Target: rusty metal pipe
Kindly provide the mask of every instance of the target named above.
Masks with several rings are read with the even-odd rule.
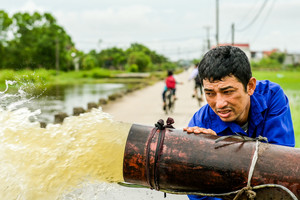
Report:
[[[184,191],[188,193],[198,192],[219,194],[239,190],[247,185],[249,170],[253,155],[256,149],[255,142],[243,142],[237,139],[229,138],[217,143],[214,141],[220,137],[211,135],[199,134],[189,134],[177,129],[165,129],[162,146],[160,148],[159,143],[161,131],[159,130],[152,132],[154,127],[141,125],[133,124],[129,132],[126,144],[123,165],[123,175],[125,182],[142,185],[151,188],[156,188],[158,183],[158,189],[176,191]],[[256,186],[264,184],[276,184],[281,185],[289,189],[299,200],[300,196],[300,149],[270,144],[261,143],[259,148],[258,157],[251,181],[251,186]]]

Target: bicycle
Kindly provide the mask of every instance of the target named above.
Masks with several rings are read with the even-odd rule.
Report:
[[[174,93],[173,93],[172,89],[168,89],[165,94],[166,98],[166,100],[165,109],[164,109],[166,114],[171,113],[173,113],[174,109],[175,103]]]
[[[195,90],[195,95],[192,96],[195,97],[197,101],[199,106],[201,106],[201,104],[203,100],[203,96],[202,87],[197,87]]]

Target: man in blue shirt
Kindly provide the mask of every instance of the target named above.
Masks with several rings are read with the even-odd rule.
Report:
[[[189,133],[200,133],[217,135],[222,136],[240,134],[250,137],[255,138],[259,136],[267,137],[269,143],[294,147],[295,143],[294,133],[289,104],[288,99],[280,86],[267,80],[261,81],[257,81],[252,75],[250,64],[247,57],[243,51],[238,48],[230,46],[223,46],[210,50],[204,57],[198,67],[200,79],[203,85],[205,96],[208,103],[196,112],[185,130]],[[217,200],[221,198],[205,197],[194,195],[188,195],[189,199]]]

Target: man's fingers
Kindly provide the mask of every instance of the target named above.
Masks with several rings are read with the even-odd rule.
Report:
[[[212,135],[217,135],[216,132],[211,129],[208,130],[210,130]]]
[[[198,134],[203,132],[203,128],[198,128],[193,131],[195,132],[193,133]]]
[[[183,130],[188,132],[189,133],[193,133],[196,128],[200,128],[196,126],[194,127],[187,127],[183,128]]]
[[[202,133],[213,135],[217,135],[216,132],[211,129],[206,129],[202,130],[203,132]]]
[[[195,127],[188,127],[187,130],[188,133],[193,133],[195,129]]]
[[[216,132],[211,129],[201,128],[196,126],[194,127],[187,127],[182,129],[185,131],[187,131],[187,133],[193,133],[197,134],[201,133],[213,135],[217,135]]]

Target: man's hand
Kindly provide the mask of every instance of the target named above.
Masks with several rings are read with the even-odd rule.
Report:
[[[183,128],[183,131],[187,131],[187,133],[192,133],[197,134],[201,133],[213,135],[217,135],[216,132],[211,129],[201,128],[197,126],[193,126],[195,127],[189,127]]]

